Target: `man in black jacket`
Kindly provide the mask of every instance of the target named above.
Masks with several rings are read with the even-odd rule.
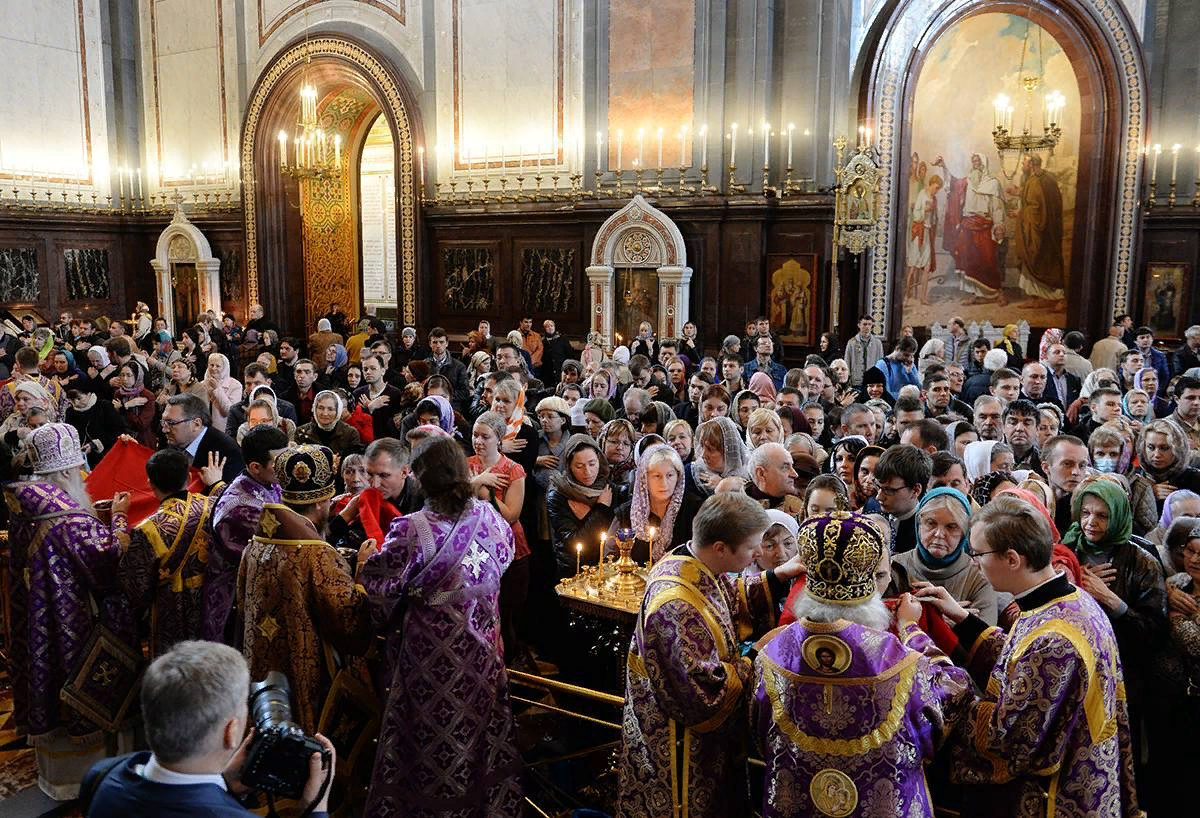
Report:
[[[256,362],[251,362],[244,367],[243,374],[244,391],[242,400],[230,408],[226,427],[232,435],[236,435],[239,427],[247,420],[248,408],[252,391],[259,386],[271,386],[271,380],[265,368]],[[292,403],[281,398],[276,394],[276,407],[280,416],[298,424],[298,419],[295,407]]]
[[[548,389],[558,385],[562,364],[572,356],[572,350],[569,340],[563,335],[557,332],[556,323],[552,320],[548,319],[543,322],[544,333],[542,339],[543,347],[541,377]]]
[[[210,415],[208,407],[202,399],[190,393],[183,393],[169,398],[161,420],[162,427],[169,446],[185,450],[192,458],[193,465],[197,468],[209,465],[209,454],[215,454],[218,464],[223,461],[222,480],[229,483],[245,468],[241,448],[227,435],[207,425]]]
[[[1200,325],[1191,325],[1185,332],[1185,344],[1178,349],[1172,356],[1172,369],[1173,375],[1180,375],[1186,373],[1189,369],[1200,367]]]
[[[448,338],[445,329],[439,326],[431,329],[428,337],[431,356],[425,360],[430,368],[430,374],[440,374],[450,381],[454,393],[453,404],[461,412],[467,411],[470,394],[467,382],[466,367],[462,362],[452,357],[448,351]]]

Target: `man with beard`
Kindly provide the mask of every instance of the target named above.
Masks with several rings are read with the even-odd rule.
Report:
[[[280,484],[282,504],[266,504],[257,532],[243,554],[238,574],[237,600],[243,623],[244,651],[252,679],[261,679],[272,669],[287,675],[291,688],[293,721],[310,734],[315,733],[335,669],[328,660],[335,650],[341,655],[364,653],[371,642],[366,592],[353,581],[347,561],[324,540],[336,474],[332,451],[322,446],[304,445],[292,447],[276,458],[273,468]]]
[[[997,251],[1004,219],[1004,197],[999,181],[991,174],[981,154],[972,154],[971,168],[965,178],[956,177],[949,173],[941,156],[934,160],[934,167],[941,167],[949,181],[943,247],[954,255],[956,269],[964,276],[965,288],[975,296],[971,303],[994,301],[1004,303],[1003,286],[1003,272],[1000,267]]]
[[[1015,249],[1021,264],[1020,288],[1034,299],[1025,303],[1027,309],[1060,309],[1065,301],[1065,271],[1063,259],[1063,203],[1060,189],[1054,176],[1044,171],[1041,156],[1026,155],[1023,161],[1023,179],[1020,191],[1021,205],[1018,221]]]

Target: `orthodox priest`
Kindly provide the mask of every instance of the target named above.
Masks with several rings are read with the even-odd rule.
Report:
[[[237,605],[243,621],[243,648],[253,679],[261,679],[271,670],[283,672],[290,681],[294,721],[310,734],[316,732],[324,701],[337,671],[345,662],[345,656],[365,654],[371,640],[366,592],[353,580],[347,561],[323,538],[335,485],[334,455],[326,446],[296,445],[276,457],[273,470],[280,483],[282,504],[269,503],[263,509],[255,536],[242,554],[237,581]]]
[[[1012,593],[1021,612],[1008,635],[967,611],[942,587],[917,583],[918,597],[932,602],[955,625],[955,632],[968,654],[968,670],[985,693],[971,704],[953,740],[952,776],[968,786],[963,815],[1029,817],[1050,815],[1140,817],[1133,776],[1134,762],[1124,682],[1114,632],[1107,615],[1088,593],[1074,587],[1049,561],[1053,552],[1049,526],[1044,515],[1020,498],[1001,495],[972,517],[970,529],[970,551],[996,591]]]
[[[1023,161],[1023,177],[1020,191],[1021,205],[1017,226],[1016,251],[1021,264],[1020,285],[1025,292],[1033,296],[1035,300],[1030,307],[1060,309],[1065,298],[1065,271],[1063,257],[1063,242],[1064,234],[1062,193],[1054,176],[1043,169],[1041,156],[1026,155]]]
[[[628,656],[620,776],[619,818],[670,818],[681,814],[697,818],[736,818],[750,811],[744,771],[744,692],[752,674],[752,658],[738,654],[739,643],[774,626],[775,601],[786,597],[789,582],[804,569],[798,558],[751,578],[728,579],[747,568],[758,553],[770,520],[760,505],[740,491],[710,496],[695,516],[691,541],[670,551],[653,566]]]
[[[8,577],[12,616],[12,642],[9,666],[13,679],[13,723],[19,733],[25,733],[36,751],[39,787],[53,799],[69,800],[77,796],[82,775],[106,754],[106,737],[93,710],[86,714],[60,699],[60,692],[85,661],[85,650],[98,625],[124,644],[133,644],[134,629],[129,607],[117,584],[118,558],[128,539],[129,493],[120,491],[113,496],[110,525],[97,518],[80,472],[85,460],[75,427],[56,422],[41,427],[32,433],[33,480],[7,485],[5,492],[10,515],[11,552]],[[107,700],[96,704],[114,713],[119,690],[97,691]]]
[[[917,624],[923,610],[910,594],[902,595],[897,615],[897,637],[888,632],[892,617],[881,599],[874,577],[887,551],[880,531],[866,516],[848,512],[835,512],[805,520],[798,533],[799,557],[809,568],[806,586],[795,604],[796,622],[775,633],[757,657],[750,706],[751,730],[766,762],[763,818],[818,815],[933,815],[924,767],[954,728],[972,697],[967,671],[954,667]]]

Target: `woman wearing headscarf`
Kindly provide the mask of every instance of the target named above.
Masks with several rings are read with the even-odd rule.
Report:
[[[547,497],[547,506],[559,579],[574,575],[577,558],[584,564],[596,565],[602,560],[601,535],[607,532],[612,522],[614,506],[624,500],[623,493],[609,484],[607,460],[595,440],[585,434],[574,434],[567,440],[560,462],[558,473],[552,477]],[[577,553],[576,545],[583,545]]]
[[[668,444],[656,444],[647,448],[639,459],[630,500],[615,509],[606,549],[610,553],[616,553],[616,540],[622,531],[632,532],[634,540],[631,555],[634,561],[652,565],[674,547],[690,540],[692,536],[692,523],[700,504],[695,497],[686,495],[684,467],[678,455]]]
[[[110,402],[99,399],[92,390],[90,382],[85,379],[75,389],[63,419],[78,431],[83,450],[86,455],[89,468],[94,468],[113,446],[120,435],[126,432],[127,425],[115,407],[117,400]],[[149,411],[152,426],[154,410],[153,395],[142,407]],[[137,441],[152,448],[156,443],[152,429],[147,443],[142,437]],[[141,368],[131,359],[118,370],[123,374],[127,367]]]
[[[870,367],[864,371],[862,385],[858,391],[858,402],[865,403],[870,400],[885,400],[889,407],[894,405],[895,399],[887,390],[887,378],[884,372],[874,367]]]
[[[298,444],[315,444],[327,447],[339,457],[361,447],[361,441],[357,430],[342,420],[345,405],[340,395],[332,390],[323,390],[315,395],[312,406],[313,420],[298,427],[295,433],[294,442]]]
[[[1008,357],[1006,367],[1020,373],[1024,365],[1024,352],[1020,347],[1018,326],[1014,324],[1007,324],[1004,328],[1002,337],[997,343],[995,348],[1003,350]]]
[[[1166,534],[1177,517],[1193,517],[1200,518],[1200,495],[1193,491],[1181,489],[1171,493],[1164,502],[1157,526],[1146,535],[1145,539],[1156,547],[1166,575],[1169,576],[1183,570],[1181,564],[1174,564],[1165,546]]]
[[[345,347],[338,342],[327,346],[324,352],[323,364],[318,371],[317,386],[322,389],[341,388],[347,388],[345,373],[348,362],[348,354]]]
[[[64,392],[69,389],[74,388],[79,381],[85,379],[83,373],[76,367],[73,353],[68,349],[56,350],[52,357],[52,368],[48,374],[51,379],[57,382]]]
[[[756,395],[761,405],[767,408],[774,408],[777,401],[777,391],[769,375],[765,372],[757,371],[751,377],[747,386],[748,390]]]
[[[1090,414],[1089,405],[1091,394],[1097,389],[1101,387],[1103,381],[1111,381],[1111,386],[1117,386],[1118,382],[1116,374],[1112,369],[1100,368],[1094,370],[1083,378],[1079,397],[1066,408],[1067,428],[1073,428],[1084,418]]]
[[[665,431],[667,424],[676,419],[675,415],[670,405],[661,401],[653,401],[641,412],[638,418],[642,435],[655,434],[665,439]]]
[[[1130,504],[1133,511],[1133,533],[1142,537],[1158,523],[1159,512],[1156,505],[1153,483],[1144,475],[1132,473],[1133,436],[1125,433],[1112,423],[1106,423],[1093,431],[1086,443],[1095,469],[1102,473],[1122,475],[1130,485]]]
[[[970,444],[979,440],[977,431],[969,421],[956,421],[949,424],[946,428],[949,444],[949,452],[962,459],[966,448]]]
[[[1131,540],[1133,519],[1125,491],[1118,483],[1104,476],[1084,481],[1072,496],[1071,504],[1073,524],[1063,537],[1064,544],[1075,552],[1082,566],[1081,589],[1089,593],[1107,614],[1113,628],[1124,673],[1136,758],[1138,754],[1140,711],[1144,696],[1144,670],[1161,645],[1167,631],[1166,591],[1162,570],[1155,557]]]
[[[1163,394],[1166,385],[1160,383],[1158,371],[1152,367],[1144,367],[1134,374],[1133,388],[1147,392],[1150,404],[1150,409],[1153,415],[1152,419],[1168,417],[1171,413],[1170,404]]]
[[[206,391],[211,414],[211,427],[225,433],[230,409],[241,401],[243,389],[242,383],[235,378],[231,377],[229,360],[224,354],[214,353],[209,356],[205,379],[203,384]]]
[[[606,358],[602,344],[602,336],[597,331],[590,331],[587,335],[585,346],[580,355],[580,360],[585,375],[589,376],[595,373]]]
[[[114,392],[112,403],[132,437],[144,446],[156,448],[158,430],[154,422],[156,411],[155,395],[145,386],[145,370],[132,359],[122,364],[118,371],[118,380],[119,386]]]
[[[790,406],[776,406],[775,412],[779,418],[785,439],[793,434],[800,433],[811,435],[812,428],[801,407]]]
[[[1200,470],[1188,466],[1190,451],[1187,437],[1179,426],[1168,420],[1155,420],[1144,428],[1138,442],[1137,451],[1138,466],[1133,473],[1144,475],[1153,484],[1158,511],[1162,513],[1164,500],[1174,491],[1184,489],[1200,493]]]
[[[686,491],[701,502],[712,494],[722,479],[733,476],[746,480],[750,479],[747,467],[749,452],[737,424],[729,418],[721,416],[713,418],[700,424],[696,430],[695,443],[696,456],[690,468],[686,470],[687,485]]]
[[[916,583],[927,582],[947,589],[953,597],[966,607],[974,610],[990,625],[996,625],[998,613],[997,593],[968,552],[968,533],[971,509],[968,497],[952,487],[939,487],[931,490],[923,497],[917,509],[918,533],[916,549],[892,556],[893,575],[898,592],[910,591]]]
[[[605,457],[609,472],[609,480],[613,485],[627,488],[631,485],[636,464],[633,458],[634,445],[639,437],[631,422],[625,419],[617,418],[606,423],[597,440],[598,447]]]
[[[964,462],[964,469],[968,483],[972,483],[991,471],[991,450],[1000,441],[986,440],[979,440],[967,444],[963,450],[962,458]]]
[[[88,366],[87,374],[92,382],[95,393],[102,399],[111,399],[113,390],[109,382],[116,372],[116,366],[111,363],[107,350],[101,345],[93,345],[87,351]]]
[[[322,318],[317,321],[317,331],[309,336],[308,350],[312,358],[319,361],[323,359],[326,348],[334,344],[342,344],[344,339],[340,333],[334,331],[330,319]]]
[[[1013,473],[1006,471],[990,471],[971,482],[971,498],[981,507],[988,504],[998,493],[1008,488],[1017,488],[1019,480]]]
[[[1050,347],[1054,345],[1063,343],[1063,333],[1061,329],[1055,328],[1049,328],[1044,332],[1039,344],[1039,351],[1038,362],[1047,367],[1048,355]]]

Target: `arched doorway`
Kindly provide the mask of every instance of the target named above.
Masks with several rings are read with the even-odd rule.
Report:
[[[365,46],[343,37],[321,36],[294,44],[282,52],[260,76],[247,109],[241,144],[248,300],[259,303],[287,331],[311,330],[314,318],[324,313],[335,300],[350,314],[360,302],[359,175],[362,150],[372,125],[382,119],[390,132],[394,168],[392,246],[396,279],[393,289],[397,321],[416,323],[417,203],[413,112],[416,106],[395,72]],[[317,112],[323,127],[341,132],[347,151],[341,179],[299,182],[281,172],[278,133],[294,131],[299,112],[299,89],[306,80],[321,94]]]

